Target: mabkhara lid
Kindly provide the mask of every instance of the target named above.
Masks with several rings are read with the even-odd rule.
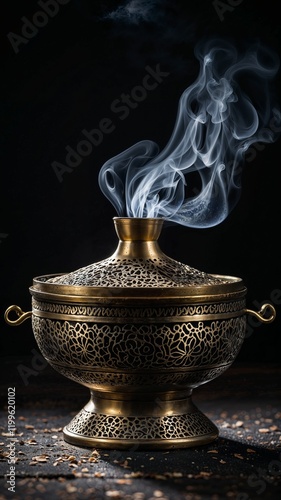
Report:
[[[34,279],[31,292],[37,290],[58,294],[69,295],[105,296],[110,293],[122,295],[141,296],[175,296],[230,293],[239,291],[245,293],[246,289],[240,278],[210,274],[200,271],[169,257],[162,252],[157,241],[160,235],[164,220],[157,218],[127,218],[115,217],[114,222],[119,242],[116,250],[113,255],[103,260],[63,275],[42,276]]]

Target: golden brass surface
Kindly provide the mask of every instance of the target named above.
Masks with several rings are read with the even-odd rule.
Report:
[[[80,431],[79,435],[69,430],[68,426],[64,427],[63,434],[65,441],[76,446],[100,448],[103,449],[126,450],[134,451],[139,450],[139,451],[152,450],[168,450],[182,448],[182,449],[187,448],[206,445],[217,439],[218,435],[218,429],[211,423],[209,434],[197,436],[187,436],[178,439],[168,438],[161,438],[155,439],[151,438],[149,440],[138,438],[126,438],[126,440],[110,438],[96,438],[92,436],[88,436],[86,431]],[[159,425],[161,425],[161,421],[159,421]]]
[[[65,440],[75,445],[94,446],[101,448],[134,449],[158,449],[185,448],[209,443],[218,437],[218,429],[193,403],[190,395],[185,394],[185,398],[168,400],[161,394],[153,400],[148,401],[132,399],[130,401],[114,399],[115,395],[108,399],[99,398],[96,393],[91,391],[91,399],[81,411],[63,430]]]
[[[117,392],[105,392],[91,391],[91,398],[87,405],[84,407],[85,411],[102,414],[111,415],[134,416],[138,417],[149,416],[162,417],[166,415],[180,415],[193,412],[195,411],[195,407],[191,399],[191,390],[184,391],[180,394],[174,391],[163,393],[152,393],[149,400],[149,394],[139,392],[136,394],[131,394],[129,398],[127,393]]]
[[[134,304],[138,298],[144,304],[151,301],[153,299],[158,302],[172,301],[186,303],[185,301],[197,303],[205,303],[211,301],[219,301],[239,297],[244,297],[246,292],[246,287],[242,286],[242,281],[234,277],[232,282],[230,276],[221,276],[229,281],[227,285],[221,285],[190,287],[188,290],[184,288],[146,288],[142,289],[138,288],[127,288],[125,289],[117,287],[82,287],[67,285],[56,285],[45,282],[41,282],[40,279],[48,280],[51,275],[34,278],[30,291],[33,296],[52,301],[58,301],[91,303],[96,302],[103,303],[108,302],[110,298],[116,303],[128,303],[132,298]]]
[[[218,429],[192,402],[193,389],[219,376],[233,363],[244,341],[247,315],[253,315],[264,323],[273,322],[276,312],[272,304],[264,304],[258,313],[246,308],[246,288],[241,278],[204,273],[171,259],[162,252],[157,242],[163,223],[162,219],[113,218],[119,241],[115,252],[111,257],[68,274],[47,275],[34,278],[30,291],[32,298],[32,312],[24,312],[15,304],[6,310],[5,321],[15,327],[31,316],[34,335],[41,352],[50,365],[61,374],[89,388],[91,392],[91,400],[71,421],[63,430],[65,440],[76,445],[123,449],[124,448],[157,449],[194,446],[209,443],[218,436]],[[14,312],[18,317],[14,320],[11,316]]]

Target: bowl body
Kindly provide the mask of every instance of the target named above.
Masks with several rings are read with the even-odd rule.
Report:
[[[103,292],[105,296],[98,296],[97,290],[78,287],[62,287],[48,283],[49,276],[35,278],[31,291],[32,297],[32,325],[35,338],[42,354],[52,367],[67,377],[96,391],[154,392],[193,388],[218,376],[230,366],[236,357],[243,343],[246,327],[245,301],[246,289],[238,278],[228,278],[228,284],[224,293],[222,285],[218,287],[218,293],[212,295],[208,294],[208,287],[196,287],[188,296],[186,290],[169,290],[168,295],[166,289],[151,290],[107,288]]]

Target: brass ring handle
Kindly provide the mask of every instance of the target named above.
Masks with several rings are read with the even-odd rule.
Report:
[[[245,312],[252,315],[256,317],[263,323],[271,323],[276,317],[276,311],[273,305],[268,303],[266,303],[262,305],[261,309],[257,312],[249,309],[245,309]],[[267,314],[270,313],[270,316],[266,317],[265,315]]]
[[[32,311],[24,312],[19,306],[15,305],[10,305],[12,306],[8,307],[4,314],[4,318],[7,324],[11,326],[18,326],[32,315]],[[18,317],[17,319],[13,320],[9,318],[9,314],[13,311],[14,311]]]

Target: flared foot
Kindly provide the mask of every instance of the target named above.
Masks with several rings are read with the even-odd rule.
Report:
[[[185,448],[210,443],[218,437],[218,429],[192,402],[190,397],[185,405],[190,410],[182,414],[173,414],[153,415],[153,411],[148,415],[108,414],[95,412],[92,400],[79,412],[63,430],[64,439],[69,443],[80,446],[114,449],[148,450],[178,448]]]

